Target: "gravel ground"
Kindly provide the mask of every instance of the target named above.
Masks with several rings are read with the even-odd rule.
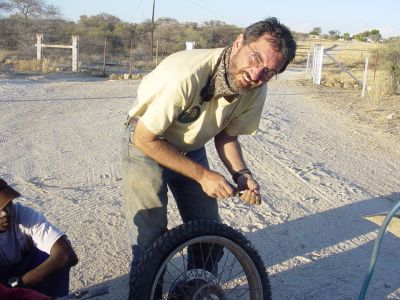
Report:
[[[262,185],[262,206],[249,206],[234,198],[219,201],[223,221],[244,233],[260,253],[269,274],[274,299],[356,299],[368,267],[372,247],[379,227],[362,217],[387,211],[400,199],[400,170],[399,105],[389,99],[378,103],[360,97],[358,92],[323,88],[309,85],[299,70],[291,69],[270,84],[259,130],[255,137],[240,137],[249,167]],[[120,148],[126,113],[136,98],[137,81],[114,81],[69,74],[0,77],[0,177],[15,184],[25,197],[19,201],[44,212],[47,217],[66,231],[80,258],[80,263],[71,270],[71,290],[108,284],[110,293],[97,299],[125,299],[127,294],[127,276],[131,257],[121,203]],[[385,237],[376,269],[367,294],[367,299],[400,299],[399,239],[389,232]],[[212,168],[226,174],[213,146],[207,146]],[[172,200],[169,215],[171,228],[182,222]]]

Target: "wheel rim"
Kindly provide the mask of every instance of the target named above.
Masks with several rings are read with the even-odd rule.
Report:
[[[258,300],[263,299],[263,292],[261,279],[257,269],[253,261],[243,248],[233,241],[224,237],[213,235],[206,235],[190,239],[175,248],[163,262],[158,269],[153,282],[150,299],[154,299],[157,286],[162,289],[163,299],[205,300],[206,299],[218,300],[227,299],[245,299]],[[188,247],[198,244],[208,244],[211,248],[217,246],[223,247],[224,253],[218,264],[218,271],[215,275],[208,271],[201,269],[196,269],[188,270],[187,266],[188,262]],[[181,290],[181,298],[171,295],[172,291],[177,285]],[[205,260],[210,259],[210,255],[205,255],[201,258]],[[191,284],[186,284],[191,281],[192,280]]]

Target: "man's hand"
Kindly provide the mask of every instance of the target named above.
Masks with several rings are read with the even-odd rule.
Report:
[[[252,175],[250,174],[242,174],[242,175],[238,177],[237,182],[238,186],[238,190],[243,192],[240,197],[241,200],[247,203],[252,204],[259,205],[261,204],[260,189],[259,185]]]
[[[224,131],[221,131],[215,138],[215,145],[218,153],[222,161],[229,171],[233,174],[239,170],[247,170],[243,157],[240,145],[238,140],[238,136],[232,136],[228,134]],[[250,204],[254,204],[259,205],[261,202],[259,187],[259,185],[251,175],[252,174],[240,173],[240,176],[233,180],[237,183],[239,191],[243,191],[240,196],[241,200]]]
[[[234,196],[235,194],[235,189],[225,177],[219,173],[211,170],[208,170],[203,173],[203,175],[199,181],[201,185],[203,190],[208,196],[219,199],[222,199]]]

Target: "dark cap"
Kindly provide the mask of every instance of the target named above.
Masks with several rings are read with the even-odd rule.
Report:
[[[4,208],[9,202],[15,198],[19,197],[20,195],[19,193],[8,185],[7,182],[0,178],[0,211],[4,209]]]

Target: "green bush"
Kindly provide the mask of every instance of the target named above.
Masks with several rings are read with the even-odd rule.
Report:
[[[388,43],[386,47],[383,52],[383,60],[382,67],[386,72],[388,76],[388,80],[387,85],[389,94],[394,94],[399,91],[400,81],[400,41],[394,41],[389,43]]]

